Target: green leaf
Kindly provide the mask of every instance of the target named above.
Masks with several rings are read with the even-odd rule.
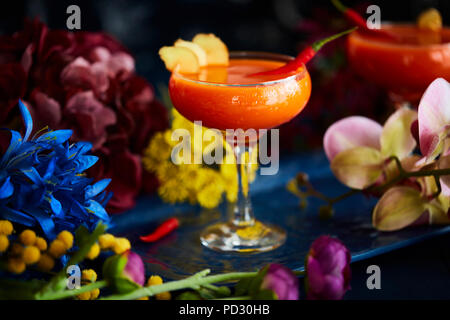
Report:
[[[218,296],[221,297],[226,297],[231,295],[231,289],[229,287],[225,286],[220,286],[217,291],[216,290]]]
[[[111,279],[111,283],[108,279],[108,285],[112,284],[111,287],[118,293],[123,294],[128,293],[137,289],[141,287],[140,286],[134,282],[129,279],[121,277],[115,277]]]
[[[389,189],[380,199],[374,209],[372,218],[373,226],[380,231],[392,231],[401,229],[411,224],[419,218],[423,214],[426,209],[426,201],[421,196],[420,191],[409,187],[400,186]]]
[[[85,226],[81,225],[80,225],[75,232],[75,242],[77,246],[82,246],[83,244],[88,238],[90,234],[88,230]]]
[[[219,297],[215,294],[215,292],[203,287],[198,290],[197,291],[201,298],[207,300],[215,299]]]
[[[379,151],[373,148],[367,147],[355,147],[355,148],[344,150],[334,157],[331,163],[331,169],[338,180],[349,187],[356,189],[363,189],[373,184],[378,179],[382,172],[383,164],[383,160]]]
[[[382,134],[380,140],[382,158],[387,158],[391,156],[396,156],[400,159],[402,159],[409,155],[413,151],[416,146],[416,142],[410,131],[411,125],[417,118],[417,112],[405,107],[398,110],[388,118],[383,128]]]
[[[102,274],[105,279],[113,278],[119,276],[117,275],[121,275],[126,265],[127,261],[127,257],[120,255],[114,255],[109,257],[108,257],[103,264]]]
[[[255,277],[251,278],[251,282],[249,286],[248,291],[249,295],[254,296],[258,294],[258,293],[261,289],[261,285],[264,278],[268,271],[269,265],[266,265],[261,269]]]
[[[244,278],[240,280],[239,280],[236,285],[235,288],[235,295],[238,296],[244,296],[248,294],[251,283],[252,285],[253,278]]]
[[[97,242],[100,235],[104,234],[107,228],[107,225],[103,224],[104,223],[99,222],[93,232],[90,234],[80,242],[79,247],[79,248],[70,259],[68,262],[68,265],[73,265],[78,264],[82,261],[83,261],[86,256],[89,252],[92,246]],[[65,270],[63,270],[64,274],[65,276]]]
[[[123,271],[128,261],[127,257],[122,255],[113,255],[106,259],[103,265],[103,271],[102,273],[105,280],[107,280],[109,286],[114,290],[119,293],[127,293],[141,287],[139,285],[127,278],[123,276]]]
[[[224,286],[217,286],[210,284],[205,284],[200,287],[197,291],[203,299],[214,299],[228,297],[231,295],[231,291],[228,287]]]
[[[176,300],[202,300],[201,295],[200,297],[199,293],[192,291],[186,291],[176,297]]]

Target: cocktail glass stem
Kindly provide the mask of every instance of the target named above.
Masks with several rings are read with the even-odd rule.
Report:
[[[253,159],[252,154],[255,148],[251,146],[237,146],[233,147],[236,160],[237,172],[237,181],[238,185],[237,198],[234,207],[233,214],[234,212],[233,223],[237,226],[252,226],[255,222],[253,210],[249,195],[249,178],[251,174],[251,160]],[[247,162],[246,155],[248,153],[248,160]]]
[[[201,235],[201,241],[204,246],[214,250],[227,252],[231,251],[236,252],[262,252],[272,250],[278,247],[284,243],[286,238],[286,232],[277,226],[270,224],[261,222],[255,218],[250,198],[249,187],[255,158],[253,154],[257,149],[257,138],[242,143],[242,136],[235,141],[227,136],[228,145],[232,145],[237,169],[237,180],[238,186],[236,202],[232,203],[233,215],[229,221],[217,223],[208,227]]]

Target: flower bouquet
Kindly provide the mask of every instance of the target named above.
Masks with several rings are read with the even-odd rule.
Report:
[[[168,117],[165,107],[156,100],[153,88],[146,80],[136,74],[134,59],[123,46],[111,37],[103,33],[78,32],[74,33],[60,30],[51,30],[45,25],[37,20],[26,20],[24,29],[14,34],[0,37],[0,126],[23,130],[19,113],[15,107],[20,98],[29,109],[35,123],[33,134],[38,130],[46,126],[53,130],[70,128],[73,132],[71,138],[72,142],[85,141],[91,143],[93,154],[99,159],[94,168],[88,171],[89,176],[96,179],[112,179],[108,189],[114,193],[108,204],[109,213],[121,212],[134,206],[137,195],[143,190],[154,192],[158,183],[154,175],[142,169],[141,155],[150,138],[154,133],[165,129],[168,125]]]

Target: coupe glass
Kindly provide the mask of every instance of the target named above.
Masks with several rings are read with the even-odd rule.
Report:
[[[233,216],[231,220],[215,224],[208,227],[201,234],[201,242],[204,246],[219,251],[230,252],[259,252],[272,250],[283,244],[286,238],[286,232],[278,226],[256,220],[249,196],[249,187],[247,183],[251,165],[250,161],[242,161],[245,157],[245,152],[249,154],[247,159],[254,159],[253,153],[258,142],[258,137],[252,141],[244,134],[246,130],[251,129],[257,130],[274,128],[292,119],[304,108],[309,98],[311,90],[311,80],[307,70],[305,65],[296,71],[275,80],[246,84],[231,84],[202,81],[190,78],[173,71],[169,84],[169,91],[174,107],[185,117],[191,121],[202,121],[203,126],[220,130],[225,133],[227,141],[233,148],[237,166],[238,178],[238,190],[237,201],[233,204]],[[289,56],[259,52],[232,52],[229,59],[266,60],[286,63],[294,59]],[[226,130],[228,129],[238,129],[232,137]]]

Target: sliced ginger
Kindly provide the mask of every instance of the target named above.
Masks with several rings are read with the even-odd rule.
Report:
[[[225,44],[217,37],[213,34],[197,34],[192,41],[196,44],[200,46],[206,52],[207,60],[207,64],[210,66],[228,66],[229,62],[229,55],[228,50]]]
[[[159,49],[159,54],[161,58],[164,62],[167,69],[171,71],[177,70],[177,72],[189,74],[194,74],[199,72],[200,68],[199,62],[197,57],[195,53],[191,50],[187,48],[183,47],[166,46]]]
[[[229,63],[228,50],[226,46],[219,38],[212,34],[197,34],[194,38],[192,42],[179,39],[174,43],[174,46],[165,46],[160,49],[159,54],[169,71],[177,70],[177,72],[189,74],[198,74],[201,70],[201,68],[208,66],[228,66]]]
[[[175,47],[181,47],[186,48],[192,51],[196,56],[200,67],[203,67],[207,65],[207,56],[205,51],[198,44],[180,39],[178,39],[174,44]]]
[[[442,28],[442,18],[440,12],[436,9],[432,8],[425,11],[420,14],[417,20],[417,24],[420,29],[428,30],[436,32],[441,30]]]

